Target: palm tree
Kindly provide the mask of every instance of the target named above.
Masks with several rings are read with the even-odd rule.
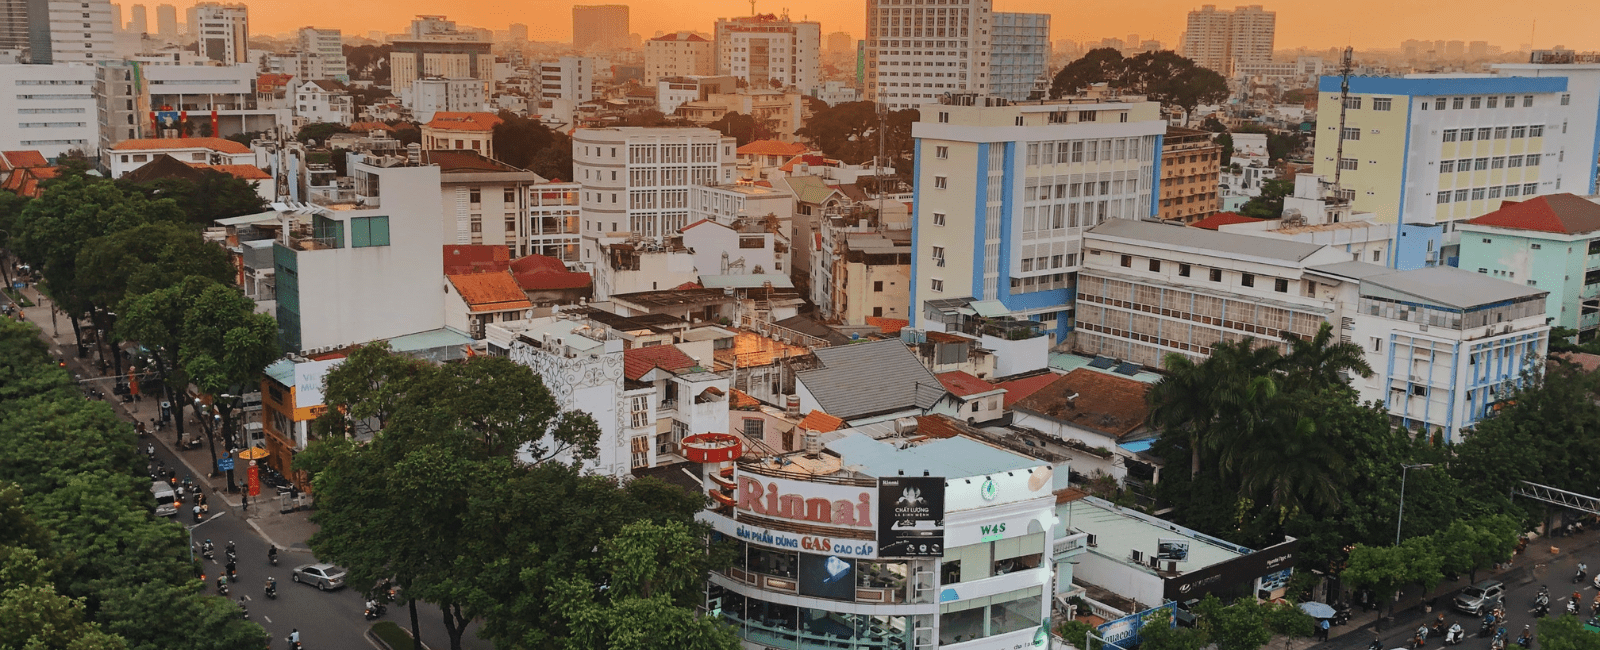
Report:
[[[1208,376],[1213,367],[1207,365],[1209,360],[1198,364],[1184,354],[1172,353],[1166,357],[1167,374],[1148,391],[1147,398],[1151,407],[1150,421],[1163,435],[1178,434],[1185,436],[1191,455],[1191,476],[1197,475],[1200,468],[1200,449],[1209,444],[1209,437],[1215,415],[1209,397],[1211,382]]]
[[[1335,478],[1344,468],[1344,459],[1334,452],[1325,434],[1319,431],[1315,421],[1296,412],[1301,410],[1287,399],[1280,399],[1266,419],[1267,435],[1260,436],[1243,450],[1242,467],[1249,468],[1241,473],[1240,491],[1242,496],[1262,496],[1269,507],[1285,514],[1311,506],[1338,507],[1338,482]]]
[[[1290,353],[1283,359],[1282,369],[1287,376],[1287,389],[1310,388],[1316,389],[1347,384],[1342,373],[1356,374],[1366,379],[1374,373],[1365,360],[1363,348],[1353,343],[1336,341],[1331,323],[1323,322],[1315,336],[1309,339],[1301,338],[1286,333],[1284,337],[1291,345]]]
[[[1246,414],[1255,413],[1276,389],[1270,376],[1282,358],[1275,348],[1256,345],[1255,339],[1247,337],[1238,342],[1215,342],[1210,357],[1198,363],[1183,355],[1171,353],[1166,360],[1167,375],[1148,392],[1148,399],[1151,405],[1151,422],[1161,431],[1185,435],[1191,454],[1191,475],[1197,475],[1200,469],[1202,449],[1220,449],[1229,457],[1240,443],[1248,444],[1254,428],[1254,419]]]

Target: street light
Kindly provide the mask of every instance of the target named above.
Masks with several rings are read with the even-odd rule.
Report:
[[[1410,465],[1402,464],[1402,487],[1400,495],[1399,510],[1399,514],[1397,518],[1396,547],[1401,543],[1401,528],[1403,520],[1406,474],[1409,469],[1424,469],[1433,467],[1433,464],[1414,464]]]

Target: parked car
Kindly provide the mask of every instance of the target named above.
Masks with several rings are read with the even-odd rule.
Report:
[[[1498,602],[1505,592],[1505,587],[1503,583],[1492,580],[1485,580],[1466,588],[1452,600],[1454,608],[1462,612],[1475,615],[1481,614]]]
[[[324,591],[335,589],[345,586],[346,571],[342,568],[326,563],[316,563],[298,566],[294,568],[291,574],[291,579],[295,582],[313,585]]]

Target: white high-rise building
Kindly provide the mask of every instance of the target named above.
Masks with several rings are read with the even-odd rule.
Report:
[[[1271,60],[1275,36],[1276,12],[1264,10],[1261,5],[1240,6],[1232,11],[1218,11],[1214,5],[1205,5],[1199,10],[1188,12],[1187,29],[1183,35],[1182,54],[1202,66],[1220,73],[1227,77],[1232,77],[1238,65],[1244,63],[1265,63]]]
[[[712,129],[693,127],[619,127],[576,130],[573,137],[573,179],[583,187],[580,197],[582,244],[585,264],[596,262],[600,239],[614,233],[628,233],[643,238],[657,239],[675,232],[689,223],[691,187],[733,183],[736,171],[736,140]]]
[[[176,8],[170,4],[161,4],[156,7],[158,36],[166,40],[175,40],[178,35],[178,26]]]
[[[992,13],[990,72],[990,94],[1016,101],[1045,97],[1049,89],[1048,60],[1050,53],[1050,14],[1006,13]]]
[[[686,76],[700,76],[714,74],[716,67],[715,43],[691,32],[682,31],[653,38],[645,42],[645,66],[644,85],[653,86],[663,78]]]
[[[94,96],[95,66],[61,64],[46,65],[0,64],[0,86],[7,90],[0,97],[0,150],[37,150],[48,158],[56,158],[72,150],[80,150],[91,156],[96,155],[98,139],[97,110]]]
[[[867,0],[866,100],[885,104],[892,109],[913,108],[920,104],[934,102],[947,93],[970,93],[987,94],[991,93],[990,66],[992,0],[974,0],[957,6],[937,0]]]
[[[349,79],[347,60],[343,53],[342,35],[340,30],[309,27],[299,29],[299,43],[298,50],[293,56],[296,68],[293,72],[303,81],[318,80],[334,80],[346,84]]]
[[[477,32],[457,30],[455,22],[436,15],[419,15],[412,23],[407,35],[393,40],[393,52],[391,56],[391,85],[395,93],[404,93],[416,79],[429,77],[491,79],[494,60],[491,50],[494,43],[481,39]]]
[[[35,64],[68,63],[92,63],[113,59],[114,33],[120,26],[112,4],[104,0],[73,1],[53,0],[23,0],[5,3],[7,46],[20,43],[26,37],[26,60]],[[25,21],[19,25],[17,19]]]
[[[131,6],[129,23],[127,25],[127,31],[136,34],[144,34],[149,32],[149,27],[147,9],[145,5],[140,4],[136,4]]]
[[[794,88],[806,93],[821,83],[821,28],[818,22],[793,21],[786,15],[763,14],[729,19],[719,18],[715,26],[716,60],[717,74],[733,76],[747,81],[751,88]]]
[[[197,53],[205,58],[225,63],[249,63],[248,54],[249,29],[248,8],[243,4],[225,4],[206,2],[195,5],[194,18],[197,26],[191,29],[197,32]]]
[[[577,104],[594,98],[594,74],[597,60],[588,57],[564,56],[556,60],[539,63],[540,97],[545,100],[564,100]]]
[[[1167,130],[1157,103],[1134,99],[1076,99],[1011,104],[999,98],[966,96],[957,104],[926,105],[913,129],[915,149],[911,324],[930,329],[943,329],[933,311],[982,301],[1012,317],[1040,322],[1039,328],[1060,340],[1070,330],[1076,274],[1081,267],[1082,232],[1110,219],[1146,219],[1154,216],[1153,188],[1159,176],[1160,141]]]

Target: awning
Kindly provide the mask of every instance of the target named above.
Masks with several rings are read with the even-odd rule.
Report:
[[[277,211],[267,211],[259,213],[215,220],[216,223],[223,226],[234,226],[251,225],[259,223],[274,222],[279,220],[281,214]]]
[[[1120,443],[1118,446],[1123,449],[1136,453],[1144,452],[1149,450],[1155,441],[1154,437],[1149,439],[1139,440],[1124,443]]]
[[[997,300],[982,300],[971,303],[970,307],[980,316],[990,318],[1007,316],[1012,312],[1003,304]]]

